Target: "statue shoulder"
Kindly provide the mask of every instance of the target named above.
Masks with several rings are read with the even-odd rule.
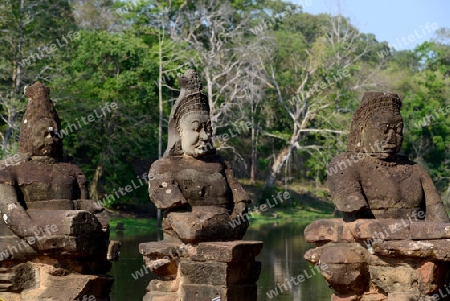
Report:
[[[168,167],[171,166],[175,163],[181,159],[181,157],[179,156],[166,156],[154,161],[151,165],[150,167],[150,171],[158,172],[161,171],[167,171],[171,168]]]
[[[11,183],[16,181],[17,173],[18,173],[18,169],[17,167],[27,162],[31,159],[31,154],[29,153],[18,153],[14,155],[4,159],[0,160],[0,183],[7,183],[5,182]]]
[[[356,164],[361,162],[362,161],[363,161],[366,156],[364,153],[347,152],[343,152],[336,156],[330,161],[329,166],[339,165],[340,166],[348,168],[349,167],[356,166]]]
[[[406,165],[408,165],[412,167],[416,172],[424,173],[428,174],[428,173],[424,167],[420,164],[412,160],[410,160],[408,156],[404,155],[397,155],[397,164]]]
[[[149,176],[153,175],[162,174],[171,174],[173,171],[182,169],[182,167],[184,164],[185,157],[181,156],[166,156],[154,161],[151,165],[149,171]]]
[[[338,155],[332,159],[327,168],[327,175],[330,180],[335,175],[345,176],[352,175],[352,177],[357,177],[359,168],[363,165],[364,160],[366,156],[364,153],[346,152]]]

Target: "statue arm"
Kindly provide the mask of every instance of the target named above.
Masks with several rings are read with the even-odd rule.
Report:
[[[233,211],[231,217],[233,218],[243,214],[247,213],[247,204],[251,202],[251,199],[238,181],[234,176],[234,173],[231,167],[231,164],[227,161],[225,162],[226,166],[225,173],[227,181],[232,191],[233,197],[234,206]]]
[[[367,211],[369,208],[368,204],[363,194],[363,191],[359,179],[357,170],[355,164],[357,164],[343,155],[347,154],[341,154],[333,159],[330,163],[327,170],[328,175],[327,180],[333,202],[339,211],[346,213],[352,213],[356,212]]]
[[[74,166],[74,172],[76,176],[77,185],[80,193],[81,194],[77,197],[80,199],[89,199],[89,188],[88,186],[89,184],[85,174],[77,167],[79,166]]]
[[[425,220],[429,221],[450,222],[450,220],[443,203],[431,178],[424,168],[420,167],[422,170],[422,175],[421,180],[422,186],[425,196],[425,205],[426,211]]]
[[[157,161],[151,167],[149,173],[149,189],[148,187],[149,195],[151,200],[155,205],[159,209],[171,209],[179,207],[183,207],[188,203],[181,191],[177,182],[173,177],[171,172],[164,172],[160,169]]]
[[[84,210],[89,212],[92,214],[96,214],[101,212],[106,209],[96,201],[89,199],[89,184],[87,179],[85,175],[78,166],[74,166],[74,174],[76,175],[76,179],[78,190],[76,198],[80,199],[73,200],[74,210]]]
[[[21,238],[28,236],[38,235],[42,234],[42,230],[31,218],[25,209],[18,201],[15,186],[4,183],[0,185],[0,194],[1,198],[0,203],[0,213],[3,221],[12,232]]]

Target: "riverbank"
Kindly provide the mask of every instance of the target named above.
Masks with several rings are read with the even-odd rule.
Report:
[[[266,190],[262,189],[264,183],[261,180],[251,185],[249,179],[239,179],[240,182],[248,194],[252,202],[249,206],[250,218],[258,222],[263,222],[264,220],[289,219],[306,219],[311,220],[323,218],[329,218],[334,216],[335,207],[331,200],[328,189],[324,186],[318,187],[302,184],[292,183],[288,185],[282,185]],[[154,219],[156,216],[156,211],[153,204],[142,204],[124,203],[115,205],[113,209],[107,210],[111,217],[116,218],[147,218]],[[285,196],[281,202],[279,196]]]
[[[297,183],[282,185],[267,190],[263,190],[263,181],[252,184],[246,179],[239,179],[242,185],[252,199],[252,203],[249,207],[249,211],[253,208],[264,209],[263,205],[266,204],[271,208],[263,212],[253,214],[254,219],[282,218],[293,219],[310,219],[329,218],[334,216],[335,207],[331,200],[331,196],[327,187],[323,186],[318,187]],[[282,202],[274,202],[279,199],[279,194],[289,196]]]

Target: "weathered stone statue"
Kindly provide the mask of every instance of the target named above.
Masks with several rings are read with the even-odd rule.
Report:
[[[108,247],[114,248],[116,244],[109,242],[109,223],[107,219],[94,215],[104,210],[101,206],[88,199],[87,181],[85,175],[76,165],[63,162],[62,142],[57,133],[62,127],[49,95],[49,88],[38,82],[26,88],[25,93],[28,99],[28,106],[24,116],[21,131],[19,153],[0,162],[0,212],[2,219],[0,226],[0,275],[4,281],[0,282],[0,297],[7,296],[13,298],[20,293],[22,298],[35,298],[35,300],[57,300],[62,295],[74,299],[87,294],[95,296],[100,300],[108,298],[109,290],[113,280],[110,276],[98,276],[109,271]],[[65,278],[68,282],[63,291],[60,287]],[[71,277],[62,278],[57,275],[70,275]],[[109,254],[110,259],[117,254]],[[54,289],[49,289],[54,285],[58,286]]]
[[[254,257],[259,253],[262,247],[262,242],[250,242],[240,241],[248,226],[248,221],[241,218],[247,211],[247,204],[251,200],[234,176],[230,164],[217,155],[212,145],[210,113],[207,96],[203,94],[200,80],[195,70],[188,70],[185,74],[179,76],[181,91],[180,95],[172,109],[169,122],[168,147],[163,157],[152,164],[149,174],[149,192],[151,200],[157,208],[165,210],[163,222],[164,242],[140,244],[140,250],[151,270],[169,282],[154,281],[150,282],[150,291],[143,300],[153,300],[163,291],[168,299],[163,300],[195,300],[212,299],[218,296],[223,300],[256,300],[256,289],[255,282],[259,275],[260,264],[254,261]],[[229,282],[229,275],[239,273],[240,277]],[[233,219],[240,219],[238,223],[233,223]]]
[[[348,152],[339,155],[332,160],[328,169],[329,174],[328,182],[333,201],[336,205],[337,209],[344,213],[344,218],[348,220],[359,218],[405,218],[422,211],[426,220],[448,222],[449,218],[445,210],[440,197],[429,175],[423,167],[404,156],[396,154],[400,151],[403,140],[403,121],[400,110],[402,104],[398,95],[380,92],[366,92],[361,103],[353,117],[348,145]]]
[[[330,164],[328,171],[329,176],[328,180],[332,198],[338,209],[344,213],[344,219],[326,219],[313,222],[305,230],[305,240],[316,244],[316,248],[309,250],[304,256],[309,262],[327,267],[321,273],[334,291],[331,301],[415,301],[450,300],[446,290],[450,281],[450,260],[448,256],[450,249],[450,225],[448,216],[429,175],[421,166],[398,154],[403,140],[403,120],[400,114],[401,102],[397,94],[377,92],[367,92],[353,117],[348,145],[348,152],[335,157]]]
[[[169,146],[163,158],[152,164],[149,174],[149,193],[151,199],[159,209],[166,209],[163,227],[165,236],[187,242],[211,241],[241,239],[249,225],[247,220],[235,227],[230,226],[230,221],[247,212],[246,204],[251,201],[248,196],[234,176],[230,164],[215,153],[212,143],[211,124],[209,115],[210,111],[207,97],[201,90],[201,83],[196,73],[192,70],[180,77],[182,94],[173,108],[169,123]]]

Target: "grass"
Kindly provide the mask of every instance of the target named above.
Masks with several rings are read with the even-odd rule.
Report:
[[[252,222],[260,223],[265,221],[272,222],[277,219],[307,219],[311,220],[323,218],[329,218],[334,216],[335,206],[331,201],[328,189],[324,187],[315,188],[308,186],[297,184],[283,185],[282,188],[278,187],[267,191],[263,191],[263,182],[258,182],[251,184],[247,179],[239,179],[242,185],[253,201],[249,207],[249,211],[254,213],[252,218]],[[289,192],[290,198],[270,209],[260,214],[251,211],[253,207],[268,201],[273,205],[272,196],[279,192]]]
[[[139,218],[119,217],[118,217],[111,218],[110,224],[110,228],[113,230],[117,228],[118,223],[122,223],[124,227],[124,230],[129,230],[134,233],[138,233],[142,232],[143,234],[149,232],[149,230],[153,230],[153,228],[156,232],[158,228],[157,225],[157,220],[152,218]]]

